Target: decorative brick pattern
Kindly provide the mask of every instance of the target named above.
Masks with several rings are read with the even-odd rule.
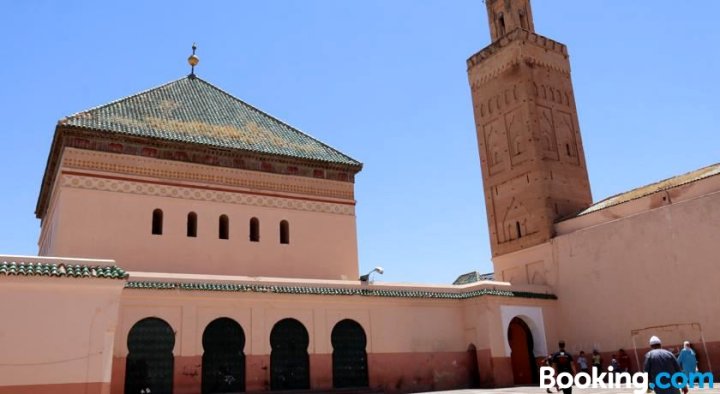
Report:
[[[256,195],[239,192],[229,192],[187,187],[174,186],[151,183],[130,181],[78,175],[62,174],[60,186],[74,188],[135,194],[162,197],[178,198],[202,201],[208,201],[264,207],[289,209],[343,215],[355,215],[354,206],[352,205],[269,196]]]
[[[117,154],[69,148],[63,158],[62,167],[68,168],[116,173],[178,181],[191,181],[266,191],[282,192],[341,199],[353,200],[353,183],[332,183],[327,181],[286,175],[264,174],[256,172],[230,168],[212,167],[202,165],[169,161],[158,162],[158,159],[131,157]]]

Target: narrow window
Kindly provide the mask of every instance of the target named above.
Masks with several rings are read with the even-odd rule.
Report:
[[[284,220],[283,219],[280,223],[280,243],[283,244],[289,244],[289,225],[288,221]]]
[[[521,235],[521,230],[520,223],[516,221],[516,226],[517,238],[521,238],[522,234]]]
[[[500,14],[498,18],[499,35],[500,37],[505,35],[505,25],[504,18],[503,14]]]
[[[570,146],[569,144],[566,144],[566,151],[568,156],[572,156]]]
[[[219,218],[219,239],[223,239],[225,240],[229,239],[229,219],[227,215],[221,215]]]
[[[195,212],[191,212],[188,214],[187,221],[187,236],[190,237],[197,237],[197,215]]]
[[[519,15],[521,26],[523,29],[528,30],[528,28],[526,16],[524,11],[520,9],[519,14]]]
[[[259,221],[257,218],[253,217],[250,221],[250,241],[253,242],[259,242],[260,235],[259,226]]]
[[[163,211],[160,209],[156,209],[153,211],[152,218],[152,234],[157,235],[161,235],[163,230]]]

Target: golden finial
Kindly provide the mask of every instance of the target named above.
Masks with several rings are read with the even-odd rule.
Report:
[[[189,75],[190,78],[195,78],[194,69],[195,66],[199,63],[199,59],[195,54],[197,47],[195,43],[193,43],[192,48],[192,55],[188,58],[188,62],[191,66],[191,72]]]

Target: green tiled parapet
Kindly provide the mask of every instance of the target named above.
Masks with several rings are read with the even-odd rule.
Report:
[[[349,296],[386,297],[411,298],[454,299],[464,299],[485,296],[495,296],[542,299],[558,299],[554,294],[525,292],[491,289],[484,289],[455,292],[427,291],[387,289],[355,288],[340,288],[272,285],[187,282],[177,283],[173,282],[131,281],[124,286],[129,289],[171,290],[223,292],[253,292],[262,293]]]
[[[18,261],[0,261],[0,275],[13,276],[13,275],[22,276],[72,277],[75,278],[95,278],[118,279],[128,279],[128,274],[122,268],[115,266],[101,266],[55,263],[41,263]]]

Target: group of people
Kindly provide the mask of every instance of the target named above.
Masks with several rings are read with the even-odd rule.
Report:
[[[602,356],[597,349],[594,349],[591,356],[589,364],[584,351],[580,351],[577,360],[577,364],[579,372],[590,372],[590,366],[594,369],[602,370],[603,362]],[[630,358],[624,349],[619,349],[618,354],[612,354],[611,358],[610,367],[612,367],[612,371],[616,373],[625,372],[630,372]]]
[[[651,349],[645,356],[644,371],[648,373],[648,377],[652,383],[656,376],[661,373],[669,373],[670,375],[680,372],[684,373],[689,378],[691,374],[697,371],[697,355],[691,347],[690,342],[685,341],[683,345],[683,349],[678,353],[677,357],[669,351],[662,348],[661,340],[656,336],[652,336],[649,342]],[[665,388],[654,388],[655,394],[678,394],[678,389],[672,386]],[[688,393],[688,386],[682,388],[683,393]]]
[[[684,342],[682,350],[676,355],[667,350],[663,349],[660,339],[656,336],[652,336],[649,341],[650,351],[645,356],[643,371],[647,373],[649,381],[653,382],[658,374],[665,372],[671,375],[678,372],[683,372],[689,377],[692,372],[697,372],[697,356],[688,341]],[[594,348],[589,364],[584,351],[580,351],[575,363],[571,354],[565,350],[565,341],[560,341],[558,345],[559,351],[548,356],[545,361],[546,365],[552,366],[555,370],[556,375],[565,372],[575,375],[578,372],[590,373],[590,367],[603,373],[603,360],[598,350]],[[616,373],[630,372],[630,358],[624,349],[619,349],[618,353],[611,356],[609,372]],[[678,388],[670,387],[666,389],[654,388],[655,394],[678,394]],[[572,386],[562,390],[564,394],[571,394]],[[688,393],[688,387],[683,387],[683,393]],[[550,393],[550,389],[545,390]]]

